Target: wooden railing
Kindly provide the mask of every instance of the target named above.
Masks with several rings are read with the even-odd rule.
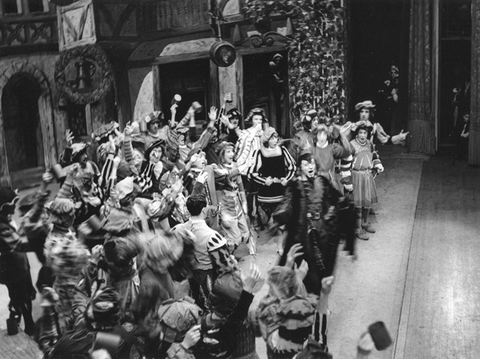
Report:
[[[142,20],[143,33],[159,32],[158,31],[182,29],[195,27],[200,25],[204,25],[208,24],[210,20],[209,9],[210,0],[178,0],[174,1],[146,1],[141,3],[140,15]]]
[[[35,16],[15,18],[4,17],[0,18],[0,47],[11,46],[18,46],[36,44],[54,44],[58,42],[57,25],[57,16],[48,14],[50,15]]]

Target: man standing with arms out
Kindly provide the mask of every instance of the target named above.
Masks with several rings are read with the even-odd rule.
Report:
[[[208,297],[213,282],[218,276],[221,273],[233,265],[226,245],[227,241],[219,233],[208,226],[205,220],[208,213],[207,201],[205,196],[200,194],[194,194],[188,197],[186,205],[191,215],[190,220],[182,224],[177,225],[173,229],[183,228],[192,232],[195,236],[195,255],[197,260],[194,266],[193,276],[189,281],[193,297],[198,305],[203,309],[207,308],[206,300]]]

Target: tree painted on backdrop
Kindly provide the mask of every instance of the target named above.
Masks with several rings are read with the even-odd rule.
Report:
[[[294,30],[288,45],[289,57],[289,82],[290,108],[295,119],[299,120],[301,116],[307,109],[314,108],[334,122],[343,122],[346,116],[345,79],[345,43],[344,10],[341,6],[341,2],[332,0],[246,0],[243,9],[245,17],[251,19],[260,32],[270,31],[270,21],[277,17],[290,17]]]

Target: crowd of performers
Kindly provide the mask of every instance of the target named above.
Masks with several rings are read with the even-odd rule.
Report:
[[[37,192],[19,199],[17,192],[5,187],[0,188],[0,282],[8,286],[10,321],[24,320],[24,332],[35,338],[46,358],[256,358],[255,336],[262,336],[266,341],[268,358],[307,358],[310,353],[327,352],[326,332],[328,305],[338,247],[342,241],[349,255],[355,256],[355,239],[368,240],[368,233],[375,232],[368,220],[372,205],[377,202],[375,175],[384,171],[373,141],[403,143],[406,137],[403,133],[391,138],[373,118],[374,104],[366,100],[355,107],[358,118],[340,127],[321,118],[315,110],[307,111],[301,121],[301,127],[291,139],[281,139],[261,109],[253,109],[245,119],[246,129],[241,129],[242,115],[237,109],[211,108],[203,132],[197,130],[194,105],[180,121],[176,117],[177,103],[172,104],[169,118],[159,111],[127,124],[122,132],[116,122],[103,125],[92,134],[93,145],[76,141],[68,130],[65,149],[57,165],[43,175],[43,181]],[[245,270],[239,270],[237,248],[242,242],[255,257],[257,233],[266,228],[263,235],[280,237],[277,244],[278,263],[265,273],[269,292],[252,311],[253,290],[263,277],[256,264]],[[34,288],[26,251],[34,251],[42,265]],[[32,303],[37,291],[41,294],[42,316],[35,322],[32,316]],[[364,355],[372,349],[371,342],[363,337]],[[60,183],[58,193],[50,193],[54,179]],[[16,209],[22,214],[18,224],[12,219]]]

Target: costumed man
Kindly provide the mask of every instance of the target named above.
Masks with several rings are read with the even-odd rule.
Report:
[[[10,301],[9,305],[10,315],[10,321],[16,326],[23,315],[25,326],[25,333],[29,335],[33,335],[35,330],[35,325],[32,316],[32,301],[35,297],[35,290],[32,283],[28,258],[25,252],[31,249],[28,240],[20,237],[17,230],[17,226],[12,217],[15,211],[16,202],[18,201],[18,196],[17,192],[5,187],[0,187],[0,283],[7,285]]]
[[[375,137],[382,145],[389,144],[399,145],[405,146],[407,137],[410,132],[403,132],[403,130],[398,134],[392,137],[387,134],[379,122],[374,121],[374,110],[376,106],[369,100],[368,100],[355,104],[355,110],[357,121],[353,122],[347,121],[342,127],[341,131],[349,140],[353,140],[353,131],[354,133],[359,125],[366,124],[373,127],[368,139],[373,142]]]
[[[313,147],[314,143],[314,137],[312,131],[317,127],[319,123],[319,119],[317,111],[313,109],[309,109],[301,121],[302,129],[295,133],[294,138],[301,151],[306,151]]]
[[[284,200],[274,215],[274,220],[280,225],[286,224],[286,228],[288,233],[285,242],[284,252],[280,260],[280,265],[285,264],[289,250],[294,244],[301,244],[304,254],[296,259],[299,266],[303,258],[307,262],[309,270],[304,280],[305,286],[309,293],[320,294],[321,280],[326,277],[332,275],[335,266],[337,249],[341,235],[339,216],[343,206],[348,205],[339,192],[333,187],[328,179],[322,176],[317,176],[316,163],[311,153],[307,152],[301,155],[299,159],[300,172],[298,177],[287,186]]]
[[[149,148],[151,144],[160,140],[166,141],[166,133],[167,125],[166,127],[165,117],[162,111],[155,111],[144,117],[145,124],[146,122],[147,132],[143,134],[144,146],[144,152]]]

